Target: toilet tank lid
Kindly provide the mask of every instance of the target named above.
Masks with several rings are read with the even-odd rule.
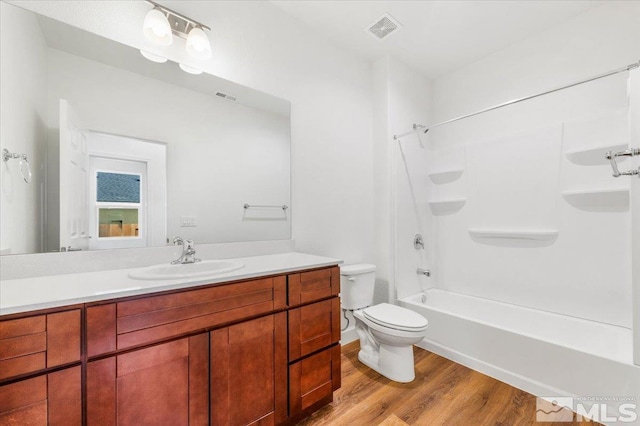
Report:
[[[350,276],[351,275],[356,275],[366,273],[375,272],[376,268],[375,265],[369,264],[353,264],[349,265],[340,265],[340,275]]]

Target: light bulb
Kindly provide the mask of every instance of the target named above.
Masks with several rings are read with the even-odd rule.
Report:
[[[143,28],[143,32],[147,39],[157,44],[166,46],[171,44],[173,40],[173,37],[170,24],[166,16],[160,9],[156,7],[148,12],[144,19]]]
[[[180,63],[179,62],[179,67],[184,71],[190,74],[192,74],[197,75],[202,73],[202,71],[193,67]]]
[[[163,63],[167,62],[167,58],[142,50],[140,50],[141,55],[147,59],[153,62],[159,63]]]
[[[194,27],[189,33],[186,42],[186,49],[189,54],[195,58],[200,59],[207,59],[211,58],[211,48],[209,40],[205,33],[201,27]]]

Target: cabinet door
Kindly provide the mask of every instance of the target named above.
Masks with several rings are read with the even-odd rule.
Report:
[[[204,333],[199,335],[170,342],[95,361],[89,362],[87,368],[87,425],[133,425],[137,426],[167,424],[174,426],[185,425],[208,425],[208,383],[209,371],[208,348],[208,335]]]
[[[6,385],[0,387],[0,425],[33,425],[68,426],[81,425],[82,421],[81,384],[81,367],[77,366]]]
[[[279,424],[287,418],[287,365],[286,312],[249,321],[215,331],[210,333],[211,381],[210,385],[211,403],[211,425],[246,425],[253,424],[268,425]]]
[[[313,410],[332,401],[333,391],[338,389],[341,384],[340,345],[336,345],[323,351],[294,363],[290,367],[290,416],[294,417],[307,409]]]

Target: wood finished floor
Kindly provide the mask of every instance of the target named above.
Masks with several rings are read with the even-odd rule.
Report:
[[[404,384],[393,382],[360,363],[357,358],[360,343],[356,341],[342,347],[342,386],[334,395],[334,401],[298,424],[303,426],[332,425],[365,426],[448,425],[525,425],[556,426],[570,425],[573,423],[535,423],[536,398],[532,395],[425,350],[415,348],[416,378],[412,383]],[[598,423],[583,423],[591,425]]]

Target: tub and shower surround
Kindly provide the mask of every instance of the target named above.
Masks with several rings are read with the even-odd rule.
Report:
[[[473,116],[432,129],[405,136],[398,143],[403,155],[398,168],[416,188],[426,182],[426,194],[421,194],[414,206],[430,241],[429,265],[433,276],[417,285],[396,279],[398,303],[424,314],[431,326],[421,346],[538,395],[640,396],[640,367],[634,364],[634,317],[632,275],[632,213],[636,195],[631,175],[614,178],[606,152],[620,152],[640,144],[637,137],[638,95],[632,82],[640,73],[635,66],[627,71]],[[637,156],[619,163],[620,170],[634,170],[639,166]]]

